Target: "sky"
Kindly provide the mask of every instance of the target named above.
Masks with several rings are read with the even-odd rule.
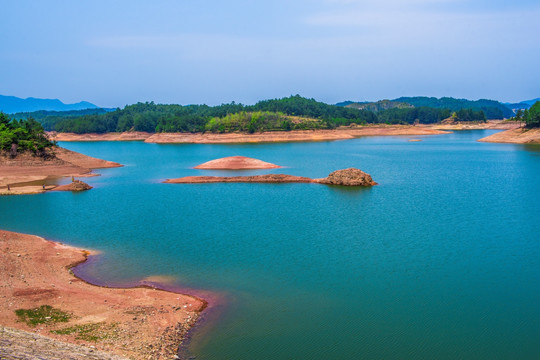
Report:
[[[0,22],[0,94],[22,97],[57,98],[68,104],[84,100],[105,107],[120,107],[140,101],[144,102],[215,105],[234,101],[246,104],[297,94],[329,103],[347,100],[370,101],[408,96],[447,96],[472,99],[484,98],[512,102],[540,97],[540,0],[264,0],[164,0],[142,1],[0,0],[2,16]]]

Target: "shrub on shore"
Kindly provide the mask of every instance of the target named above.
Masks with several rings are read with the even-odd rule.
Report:
[[[29,326],[35,326],[39,324],[50,324],[60,322],[68,322],[71,317],[70,314],[55,308],[49,305],[43,305],[37,308],[29,309],[21,309],[15,310],[15,313],[21,322],[25,322]]]

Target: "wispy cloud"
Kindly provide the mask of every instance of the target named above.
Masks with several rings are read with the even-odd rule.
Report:
[[[507,40],[520,46],[527,45],[529,39],[522,34],[528,34],[532,36],[540,30],[540,24],[536,21],[540,16],[540,7],[536,7],[502,12],[495,11],[477,12],[453,11],[446,11],[417,7],[407,7],[402,4],[396,7],[388,5],[398,1],[385,1],[381,6],[372,1],[344,0],[325,0],[333,2],[340,2],[344,1],[353,6],[341,6],[331,11],[313,13],[303,18],[304,23],[312,26],[328,28],[343,34],[355,34],[358,38],[363,38],[366,44],[382,43],[387,46],[391,45],[416,46],[423,43],[428,46],[436,45],[436,48],[441,48],[443,42],[449,45],[459,45],[478,44],[498,46],[500,40]],[[410,4],[432,4],[439,1],[425,0],[413,0],[405,3]],[[508,31],[510,26],[512,31]]]

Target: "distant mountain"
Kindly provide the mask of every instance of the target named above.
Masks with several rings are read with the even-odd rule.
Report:
[[[540,101],[540,98],[537,98],[535,99],[523,101],[520,102],[526,104],[527,104],[531,106],[535,104],[538,101]]]
[[[346,106],[354,103],[353,101],[344,101],[342,102],[336,103],[335,106],[346,107]]]
[[[375,102],[363,102],[351,103],[345,106],[347,107],[362,110],[368,110],[374,112],[378,112],[384,110],[392,109],[397,108],[401,109],[406,108],[413,108],[414,106],[408,103],[388,100],[382,100]]]
[[[523,110],[528,109],[532,106],[531,104],[523,102],[519,102],[521,103],[504,103],[504,105],[510,109],[515,113],[519,110]]]
[[[57,111],[63,111],[80,110],[99,107],[95,105],[85,101],[73,104],[65,104],[61,101],[57,99],[46,99],[32,98],[32,97],[24,99],[12,96],[8,96],[0,95],[0,111],[10,114],[20,112],[30,112],[42,110]]]

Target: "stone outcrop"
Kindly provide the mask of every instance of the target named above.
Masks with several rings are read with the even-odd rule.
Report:
[[[70,183],[65,185],[60,185],[53,189],[55,191],[73,191],[77,192],[91,189],[93,188],[89,185],[79,180],[75,180]]]
[[[347,168],[349,169],[339,170],[335,171],[329,174],[327,178],[317,179],[316,182],[324,184],[334,185],[353,186],[368,186],[377,185],[377,183],[373,181],[370,175],[358,169],[354,168]]]

